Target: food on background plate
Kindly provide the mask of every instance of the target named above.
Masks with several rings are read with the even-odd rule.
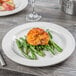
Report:
[[[10,11],[15,9],[15,5],[13,1],[14,0],[0,0],[0,11]]]
[[[32,28],[27,34],[26,36],[22,37],[21,37],[18,39],[16,39],[16,43],[18,47],[21,51],[23,55],[27,58],[32,60],[36,60],[37,58],[37,54],[42,57],[43,57],[47,54],[45,54],[45,50],[46,50],[52,54],[53,55],[55,55],[57,50],[57,52],[62,52],[63,50],[60,46],[53,41],[53,37],[49,29],[48,29],[45,31],[44,29],[38,28]]]

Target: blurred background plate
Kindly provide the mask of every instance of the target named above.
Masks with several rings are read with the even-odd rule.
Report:
[[[25,8],[26,8],[28,4],[28,0],[14,0],[15,8],[14,10],[10,11],[0,11],[0,16],[4,16],[13,14],[17,13],[21,11]]]

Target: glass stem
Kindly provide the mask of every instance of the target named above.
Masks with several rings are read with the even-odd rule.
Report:
[[[34,16],[35,12],[35,0],[32,0],[32,10],[33,8],[32,13]]]

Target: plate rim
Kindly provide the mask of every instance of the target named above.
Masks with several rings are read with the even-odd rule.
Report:
[[[69,58],[74,51],[75,47],[75,40],[73,36],[70,32],[71,31],[69,31],[65,28],[57,24],[49,22],[31,22],[29,23],[25,23],[25,24],[38,23],[49,23],[50,25],[50,23],[60,27],[63,28],[69,32],[73,39],[73,44],[74,44],[72,52],[65,58],[64,59],[64,60],[62,60],[56,63],[47,65],[41,66],[32,66],[21,63],[17,62],[16,61],[12,60],[13,61],[16,63],[26,66],[33,67],[42,67],[51,66],[62,62],[68,58]],[[7,32],[2,41],[2,46],[3,52],[5,49],[3,47],[4,46],[3,43],[5,37],[9,32],[17,27],[20,27],[21,25],[25,25],[23,24],[20,25],[15,27],[9,31]],[[7,57],[11,60],[6,54],[5,52],[4,52]]]

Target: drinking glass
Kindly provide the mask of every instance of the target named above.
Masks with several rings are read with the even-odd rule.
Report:
[[[41,19],[41,17],[39,14],[38,15],[36,11],[35,13],[35,0],[31,0],[32,12],[31,13],[26,15],[26,20],[29,21],[37,21]]]

